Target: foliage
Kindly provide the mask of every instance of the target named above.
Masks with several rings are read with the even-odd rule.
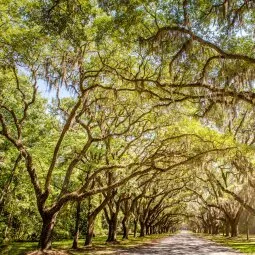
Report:
[[[254,106],[255,102],[254,85],[254,35],[253,26],[255,22],[254,1],[227,0],[223,1],[178,1],[174,0],[148,1],[135,0],[129,1],[96,1],[60,0],[52,1],[9,0],[1,2],[0,33],[0,201],[0,241],[39,239],[41,249],[50,249],[52,239],[78,238],[79,232],[83,235],[94,232],[112,232],[113,240],[122,223],[123,232],[140,230],[141,236],[144,229],[151,234],[173,231],[186,219],[194,230],[225,230],[231,225],[234,235],[243,210],[255,215],[255,209],[251,198],[254,191]],[[42,91],[48,88],[53,98],[44,98]],[[76,206],[81,201],[81,208]]]

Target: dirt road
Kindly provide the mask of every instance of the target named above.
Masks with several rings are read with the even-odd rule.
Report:
[[[241,254],[229,248],[221,246],[213,242],[196,237],[191,234],[187,232],[183,232],[171,237],[165,238],[160,241],[147,246],[140,247],[132,249],[127,251],[123,250],[118,253],[120,255],[146,255],[144,254],[153,255],[211,255],[236,255]]]

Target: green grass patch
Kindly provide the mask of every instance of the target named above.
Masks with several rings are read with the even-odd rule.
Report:
[[[234,238],[229,237],[225,237],[221,235],[215,235],[215,236],[204,234],[196,234],[196,235],[207,239],[223,245],[223,246],[227,246],[232,248],[242,253],[255,254],[255,235],[251,235],[248,241],[246,238],[247,237],[243,235],[239,235],[238,237],[232,237]]]
[[[113,244],[111,243],[106,243],[106,236],[98,236],[94,238],[92,246],[88,247],[84,247],[84,239],[79,239],[79,250],[74,250],[70,249],[72,245],[73,240],[65,240],[57,241],[53,242],[53,249],[60,250],[65,250],[74,255],[80,255],[103,254],[113,254],[116,250],[125,249],[129,249],[141,245],[147,244],[153,242],[153,241],[164,237],[169,236],[169,234],[162,234],[158,235],[152,235],[143,237],[139,237],[135,238],[131,235],[128,240],[121,240],[121,236],[118,236],[118,243]],[[36,242],[13,242],[5,245],[0,246],[0,255],[22,255],[30,251],[36,250],[38,243]]]
[[[12,242],[12,243],[0,246],[0,254],[3,255],[22,255],[29,251],[31,251],[37,249],[38,242]]]

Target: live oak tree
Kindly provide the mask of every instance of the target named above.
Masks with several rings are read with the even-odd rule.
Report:
[[[212,234],[218,234],[221,229],[225,234],[227,236],[235,237],[238,233],[238,224],[241,216],[244,210],[243,206],[230,196],[223,193],[217,182],[213,179],[212,174],[222,181],[226,187],[231,186],[231,183],[238,183],[234,179],[230,172],[226,171],[225,167],[221,165],[219,171],[215,169],[215,162],[210,162],[206,169],[199,174],[196,185],[200,186],[202,188],[189,188],[194,194],[197,198],[197,203],[199,203],[200,211],[198,215],[202,223],[204,230],[204,232]]]
[[[9,0],[3,4],[0,31],[1,38],[0,67],[1,80],[0,105],[0,141],[3,145],[3,162],[9,165],[3,167],[0,203],[4,206],[8,196],[15,197],[14,192],[10,192],[15,185],[15,171],[21,174],[27,185],[22,191],[18,184],[15,188],[23,194],[27,193],[28,197],[21,195],[22,200],[31,199],[37,207],[43,222],[40,243],[42,249],[50,249],[53,228],[60,210],[70,201],[79,202],[98,193],[111,198],[106,202],[123,211],[123,227],[131,216],[124,212],[133,205],[132,217],[137,221],[140,216],[140,204],[152,211],[151,217],[147,218],[148,228],[166,228],[178,221],[170,217],[171,212],[166,211],[154,201],[154,207],[148,206],[147,199],[129,191],[133,182],[127,182],[135,177],[142,195],[143,189],[139,181],[140,176],[149,182],[152,176],[170,176],[175,171],[174,180],[182,180],[182,173],[192,175],[192,170],[210,157],[216,165],[222,163],[221,153],[225,153],[227,160],[226,165],[231,165],[231,174],[241,175],[237,181],[244,191],[253,187],[254,101],[254,71],[255,63],[253,30],[254,18],[254,1],[229,0],[214,2],[208,0],[198,1],[92,1],[41,1]],[[212,168],[210,179],[214,186],[233,197],[253,214],[255,209],[233,190],[222,182],[216,170]],[[38,91],[48,87],[55,94],[53,102],[44,100]],[[217,213],[216,208],[205,211],[209,218]],[[232,151],[233,147],[240,151],[241,157],[234,158]],[[119,187],[126,184],[126,194],[119,193]],[[109,183],[99,180],[112,175],[112,179]],[[161,201],[171,205],[171,201],[165,198]],[[24,168],[29,176],[23,176]]]
[[[6,102],[3,108],[8,112],[1,115],[2,135],[20,151],[25,160],[26,167],[34,187],[37,198],[38,208],[43,220],[43,227],[41,235],[41,248],[49,248],[53,227],[58,213],[64,204],[71,200],[78,200],[100,192],[109,190],[122,184],[131,178],[151,170],[167,171],[170,169],[186,162],[185,160],[164,168],[155,164],[161,156],[161,150],[165,150],[166,142],[170,141],[176,137],[156,141],[153,132],[157,126],[151,126],[155,114],[150,108],[146,111],[141,111],[137,104],[126,102],[126,94],[120,88],[120,91],[98,85],[94,85],[81,91],[79,98],[67,101],[58,99],[56,106],[59,112],[59,121],[53,120],[49,115],[49,120],[56,124],[56,130],[44,138],[57,141],[48,149],[53,151],[53,156],[49,160],[47,173],[39,172],[42,177],[37,176],[35,167],[38,163],[40,169],[40,161],[34,164],[42,151],[37,150],[45,141],[37,141],[34,149],[36,156],[33,155],[33,151],[28,151],[26,143],[22,141],[22,123],[30,120],[27,112],[36,100],[37,92],[35,84],[31,85],[31,92],[25,93],[15,70],[13,70],[14,77],[13,86],[21,95],[18,102],[24,105],[23,109],[14,108]],[[122,179],[109,185],[89,190],[95,178],[103,171],[109,171],[113,169],[127,169],[131,172],[125,174]],[[95,162],[95,158],[88,156],[95,145],[100,148],[99,162]],[[90,176],[83,181],[72,181],[72,177],[75,178],[81,175],[86,170]],[[10,117],[16,130],[10,130],[4,115]],[[58,197],[50,193],[51,183],[58,188]],[[110,147],[116,138],[123,149]],[[46,190],[43,192],[40,184],[40,178],[46,179],[44,185]],[[124,165],[118,161],[129,154],[130,156]],[[50,206],[46,206],[47,200],[56,201]],[[57,177],[63,174],[62,169],[66,169],[64,179]],[[104,98],[103,94],[106,90],[111,97]],[[53,169],[59,169],[55,175],[57,179],[53,178]],[[77,144],[77,140],[84,140],[84,144]],[[135,143],[140,143],[139,149],[134,147]],[[66,146],[70,141],[74,141],[73,145]],[[21,117],[14,111],[21,111]],[[121,104],[114,106],[113,101]],[[30,98],[30,101],[26,101],[26,97]],[[106,104],[111,100],[111,105]],[[142,161],[145,166],[140,166]],[[129,111],[125,110],[128,105]],[[151,109],[156,106],[152,104]],[[158,150],[155,144],[159,146]],[[138,159],[140,154],[142,158]],[[120,141],[124,138],[123,143]],[[65,150],[60,147],[64,146]]]
[[[21,95],[21,101],[24,105],[21,119],[10,105],[5,105],[7,116],[12,118],[16,131],[11,131],[3,112],[1,115],[1,121],[2,127],[1,134],[18,149],[25,159],[26,167],[29,174],[36,193],[37,198],[38,208],[44,223],[41,238],[42,248],[48,248],[52,231],[56,216],[63,205],[70,200],[81,199],[85,197],[108,189],[110,187],[105,187],[94,189],[88,192],[87,190],[93,180],[100,172],[112,169],[122,169],[126,167],[130,168],[130,174],[119,181],[111,184],[110,188],[117,186],[139,173],[134,172],[138,155],[125,163],[120,164],[118,160],[125,156],[135,134],[133,128],[138,124],[143,126],[138,128],[138,133],[146,132],[146,119],[143,119],[147,112],[135,115],[136,108],[131,116],[125,109],[126,106],[124,102],[123,108],[118,110],[112,106],[108,107],[103,105],[104,99],[101,95],[91,94],[89,100],[87,97],[88,90],[83,91],[77,100],[71,107],[71,110],[63,109],[64,106],[59,106],[62,115],[55,132],[60,134],[47,139],[56,139],[54,151],[52,158],[49,162],[49,168],[46,174],[41,173],[45,178],[45,191],[43,192],[40,184],[39,177],[33,162],[36,162],[31,152],[26,149],[27,145],[22,139],[23,130],[21,123],[27,121],[26,109],[34,103],[32,102],[26,102],[24,98],[31,96],[33,101],[37,92],[34,87],[32,96],[23,92],[22,88],[17,88]],[[90,149],[95,143],[102,148],[100,153],[104,153],[101,166],[96,166],[90,165],[89,160],[86,165],[86,153],[90,154]],[[110,151],[109,147],[112,138],[119,139],[123,137],[131,136],[131,140],[125,142],[124,150],[119,151],[120,155],[115,154],[116,160],[108,162],[108,152],[114,159],[114,151]],[[73,182],[71,178],[79,175],[79,168],[83,168],[84,164],[90,174],[89,178],[80,184],[80,186]],[[52,179],[54,168],[62,169],[66,167],[65,177],[61,181]],[[52,182],[59,187],[59,197],[55,196],[51,197],[50,188]],[[63,152],[61,145],[68,141],[77,141],[77,139],[84,142],[83,146],[82,143],[69,145]],[[52,206],[47,207],[46,202],[49,196],[51,201],[55,201]],[[17,87],[18,86],[19,78],[15,81]],[[56,172],[57,176],[63,172]],[[111,102],[115,99],[113,95]],[[87,116],[83,118],[86,111]],[[108,141],[104,146],[104,143],[107,139]],[[141,173],[145,171],[140,169]],[[116,124],[113,127],[112,123]]]

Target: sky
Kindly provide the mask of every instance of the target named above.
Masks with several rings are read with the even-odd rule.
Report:
[[[43,97],[46,98],[50,100],[55,97],[56,97],[56,89],[52,88],[50,90],[50,88],[46,81],[42,79],[39,79],[37,80],[38,90]],[[72,96],[68,90],[63,86],[60,90],[59,93],[60,98],[68,97]],[[18,69],[20,74],[22,75],[23,74],[27,76],[29,76],[29,71],[25,68],[20,66]]]
[[[51,99],[55,97],[56,95],[56,89],[52,88],[51,90],[44,80],[40,79],[39,81],[38,79],[38,89],[41,94],[44,98]],[[69,97],[71,96],[70,92],[68,91],[63,87],[61,87],[59,93],[60,98]]]

